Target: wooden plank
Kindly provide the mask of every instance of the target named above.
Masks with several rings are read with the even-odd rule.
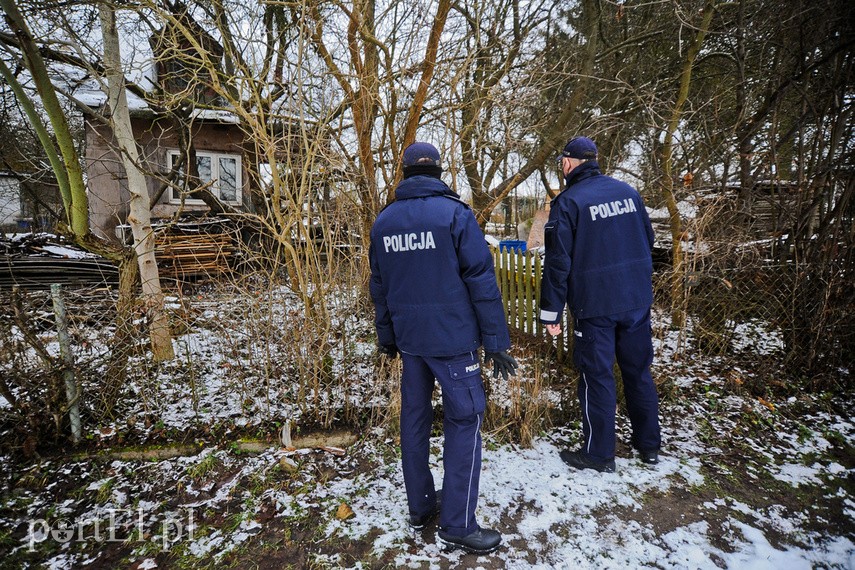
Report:
[[[525,330],[531,335],[534,331],[534,320],[533,318],[535,309],[532,303],[533,298],[532,283],[532,255],[524,255],[524,262],[525,286],[525,297],[526,317]]]
[[[535,320],[536,324],[535,334],[539,337],[543,337],[545,333],[545,329],[539,318],[541,282],[542,282],[542,267],[540,255],[534,255],[534,266],[533,275],[535,294],[535,308],[536,316]]]
[[[518,284],[514,257],[512,255],[512,251],[508,250],[508,258],[510,274],[510,289],[511,311],[511,321],[514,327],[519,329],[518,320],[518,307],[517,303],[518,295]]]
[[[201,231],[191,233],[186,227],[175,227],[168,230],[158,232],[155,238],[156,244],[156,254],[164,276],[174,278],[179,278],[202,275],[214,275],[230,271],[229,261],[234,255],[233,234],[222,232],[205,233]]]

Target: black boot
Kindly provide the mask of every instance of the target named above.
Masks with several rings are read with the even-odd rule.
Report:
[[[642,462],[646,464],[653,465],[658,464],[658,450],[654,450],[644,451],[639,450],[640,458]]]
[[[448,534],[441,529],[438,534],[441,542],[449,549],[461,549],[469,553],[482,554],[486,554],[492,552],[498,548],[501,543],[501,534],[496,530],[482,528],[463,537],[453,536]]]
[[[652,465],[658,464],[659,460],[658,459],[659,448],[643,450],[639,447],[635,438],[631,438],[631,443],[632,447],[639,453],[640,459],[643,463],[647,464]]]
[[[603,462],[598,462],[593,459],[587,454],[581,451],[562,450],[559,455],[565,463],[574,468],[579,470],[586,469],[592,469],[601,472],[606,472],[611,473],[615,472],[615,464],[614,459]]]

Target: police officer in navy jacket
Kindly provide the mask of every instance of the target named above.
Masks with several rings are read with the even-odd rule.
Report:
[[[566,181],[565,189],[552,200],[549,219],[545,229],[545,257],[541,290],[540,318],[551,335],[561,334],[560,322],[564,306],[568,305],[574,319],[574,363],[580,373],[578,393],[582,413],[583,441],[579,451],[563,450],[560,455],[565,462],[575,469],[588,468],[603,472],[614,472],[616,387],[612,370],[616,357],[621,373],[625,397],[632,428],[632,445],[639,451],[641,460],[649,464],[657,464],[660,445],[657,395],[650,371],[653,355],[650,318],[652,299],[652,251],[654,236],[648,215],[638,192],[627,184],[602,174],[596,161],[597,149],[593,140],[577,136],[568,142],[558,160]]]
[[[422,529],[439,513],[439,538],[450,547],[478,553],[493,552],[499,545],[502,537],[497,531],[478,527],[476,519],[481,460],[481,429],[486,402],[478,350],[483,344],[486,361],[493,361],[494,377],[515,373],[517,362],[506,353],[511,343],[489,248],[470,208],[439,179],[442,172],[439,153],[431,144],[415,142],[403,152],[404,179],[395,190],[396,199],[379,214],[372,229],[369,256],[371,269],[370,292],[375,305],[375,322],[380,352],[394,358],[400,351],[403,362],[401,424],[402,467],[412,528]],[[429,440],[433,418],[432,397],[435,379],[441,386],[444,415],[444,472],[441,506],[429,465]]]

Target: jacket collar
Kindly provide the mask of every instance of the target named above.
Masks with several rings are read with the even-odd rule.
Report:
[[[565,178],[565,189],[576,183],[588,178],[602,174],[596,160],[590,160],[581,164],[572,170]]]
[[[434,196],[441,196],[446,195],[460,199],[459,196],[455,193],[440,179],[430,176],[423,176],[419,175],[408,178],[400,182],[396,188],[395,193],[396,200]]]

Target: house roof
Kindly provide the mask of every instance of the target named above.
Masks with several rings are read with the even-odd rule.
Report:
[[[123,47],[123,64],[125,76],[139,87],[136,91],[126,88],[126,96],[131,117],[153,117],[157,112],[146,99],[137,93],[141,92],[154,92],[159,88],[153,52],[149,43],[142,36],[128,39],[132,45]],[[100,81],[89,72],[75,65],[55,63],[51,63],[52,80],[56,86],[73,97],[80,103],[92,109],[100,109],[107,102],[107,95],[102,89]],[[236,124],[240,121],[234,113],[220,109],[199,108],[194,110],[191,116],[196,119],[224,123]]]
[[[71,93],[78,101],[93,109],[99,109],[106,103],[107,97],[94,79],[75,87]],[[239,123],[239,118],[235,113],[224,110],[216,109],[195,108],[191,114],[191,118],[222,123],[233,124]],[[147,101],[130,90],[126,89],[129,111],[132,117],[149,117],[154,116],[156,112]]]
[[[97,82],[94,79],[74,88],[71,93],[78,101],[91,108],[96,109],[102,107],[105,103],[107,99],[106,95],[100,88]],[[150,109],[149,103],[131,91],[126,89],[126,94],[128,103],[129,111],[133,114],[137,112]]]
[[[191,118],[230,124],[239,124],[239,118],[235,113],[223,110],[198,108],[191,111]],[[74,96],[82,103],[93,109],[99,109],[105,104],[107,97],[97,86],[93,88],[76,90]],[[132,117],[151,117],[157,113],[145,100],[129,90],[126,90],[129,110]]]

